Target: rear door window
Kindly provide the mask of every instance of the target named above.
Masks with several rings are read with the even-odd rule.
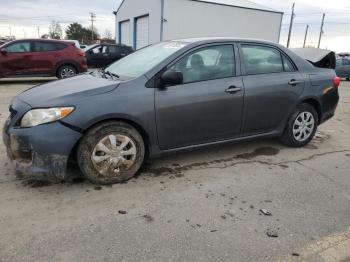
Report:
[[[31,43],[29,42],[19,42],[10,45],[6,47],[6,51],[9,53],[22,53],[31,52]]]
[[[109,53],[113,54],[117,54],[121,53],[121,48],[117,46],[109,46]]]
[[[54,51],[58,51],[63,49],[67,46],[66,45],[58,43],[54,43],[38,42],[34,42],[34,51],[37,52],[43,52]]]
[[[251,45],[243,44],[242,47],[243,56],[245,71],[247,75],[264,74],[285,72],[289,72],[294,71],[294,67],[287,57],[282,56],[281,52],[274,48],[270,47],[255,45]]]

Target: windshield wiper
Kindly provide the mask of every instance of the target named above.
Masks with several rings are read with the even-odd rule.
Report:
[[[109,71],[102,70],[102,72],[104,75],[108,75],[112,77],[113,78],[114,77],[120,79],[119,75],[116,74]]]

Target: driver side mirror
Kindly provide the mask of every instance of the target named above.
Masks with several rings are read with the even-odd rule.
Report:
[[[161,79],[162,84],[166,86],[171,86],[183,84],[183,75],[180,71],[168,70],[162,74]]]
[[[3,49],[0,49],[0,53],[6,56],[8,53],[5,48],[1,48]]]

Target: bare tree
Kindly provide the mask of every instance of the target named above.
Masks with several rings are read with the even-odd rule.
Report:
[[[54,20],[53,20],[50,25],[49,30],[49,34],[50,38],[55,39],[60,39],[62,38],[63,32],[62,28],[59,22]]]
[[[105,35],[104,33],[106,39],[112,39],[112,34],[110,30],[106,29],[105,31]]]

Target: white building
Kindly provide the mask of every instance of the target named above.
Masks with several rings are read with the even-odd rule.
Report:
[[[233,37],[256,38],[278,42],[280,35],[283,13],[255,3],[245,0],[124,0],[115,13],[116,19],[116,33],[117,43],[121,43],[132,46],[136,49],[158,42],[165,40],[198,37],[223,37],[228,36]]]

